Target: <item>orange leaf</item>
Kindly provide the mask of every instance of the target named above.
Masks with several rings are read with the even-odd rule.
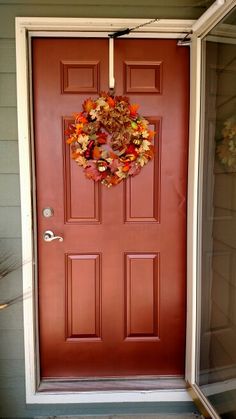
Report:
[[[83,126],[83,124],[81,123],[79,123],[75,125],[76,132],[77,134],[81,133]]]
[[[152,159],[154,156],[154,147],[152,146],[150,146],[150,149],[145,152],[145,155],[150,159]]]
[[[113,185],[117,185],[120,181],[120,179],[115,175],[113,175],[110,179],[110,183]]]
[[[84,116],[82,112],[78,113],[74,113],[73,116],[75,119],[76,123],[78,123],[78,122],[82,124],[84,124],[88,122],[87,118],[85,117]]]
[[[72,137],[70,137],[66,140],[67,144],[71,144],[76,141],[76,137],[75,139],[72,135]]]
[[[73,151],[71,155],[72,159],[76,159],[81,155],[79,151],[74,151],[74,153]]]
[[[132,116],[136,116],[138,108],[139,108],[139,105],[135,104],[131,104],[129,107],[131,117]]]
[[[82,115],[83,116],[79,116],[81,117],[77,120],[82,124],[86,124],[88,122],[87,118]]]
[[[149,139],[154,137],[154,136],[156,133],[156,131],[149,130],[148,132],[149,134]]]
[[[99,159],[101,156],[101,152],[99,148],[100,147],[95,146],[93,150],[93,158],[95,159]]]
[[[118,157],[116,154],[111,151],[110,154],[110,158],[115,159],[119,158]]]
[[[115,101],[112,97],[108,96],[107,101],[107,102],[109,105],[109,106],[113,108],[115,105]]]
[[[128,172],[130,168],[129,164],[127,165],[125,165],[122,170],[124,172]]]
[[[95,105],[97,104],[93,103],[95,102],[90,99],[92,98],[88,99],[83,103],[83,107],[85,111],[86,112],[88,113],[97,106]]]

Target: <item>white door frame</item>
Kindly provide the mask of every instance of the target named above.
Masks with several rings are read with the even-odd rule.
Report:
[[[37,329],[37,310],[35,302],[35,290],[37,286],[35,275],[35,256],[34,209],[32,197],[35,191],[34,173],[32,163],[32,120],[30,86],[30,50],[28,41],[29,36],[102,37],[108,37],[109,33],[128,27],[134,27],[148,21],[144,19],[105,19],[20,17],[16,19],[16,50],[17,72],[17,103],[20,169],[21,210],[22,234],[23,278],[24,335],[26,390],[26,403],[94,403],[178,401],[191,401],[190,395],[185,389],[137,391],[108,391],[57,393],[48,391],[41,393],[37,391],[39,380],[39,363]],[[201,50],[198,27],[198,34],[194,35],[191,45],[191,72],[190,105],[189,167],[188,180],[188,220],[187,243],[187,320],[186,343],[186,380],[191,383],[195,383],[196,313],[197,217],[198,161],[200,110],[200,94]],[[194,21],[188,20],[160,20],[131,33],[126,37],[133,38],[164,38],[180,39],[190,32]]]

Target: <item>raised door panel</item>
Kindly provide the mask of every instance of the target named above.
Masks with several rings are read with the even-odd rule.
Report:
[[[125,61],[125,89],[126,93],[147,93],[160,94],[162,91],[162,62],[146,61]]]
[[[144,340],[158,339],[159,313],[159,254],[128,254],[125,256],[126,290],[125,297],[126,301],[125,308],[125,316],[126,324],[125,333],[126,339]]]
[[[73,94],[86,93],[99,93],[100,80],[99,75],[99,61],[61,61],[61,82],[62,94],[68,94],[75,93]]]
[[[160,218],[160,202],[161,198],[160,194],[161,154],[161,117],[146,117],[150,124],[150,128],[154,133],[154,137],[153,141],[155,148],[155,154],[153,159],[142,171],[141,176],[132,177],[128,178],[125,187],[125,222],[159,222]],[[142,191],[142,199],[140,199],[140,191]]]
[[[101,289],[100,266],[100,255],[66,255],[66,301],[67,339],[73,340],[76,339],[92,339],[101,337]]]
[[[66,132],[70,123],[74,123],[71,117],[63,117],[63,133],[64,165],[64,203],[65,221],[68,223],[75,223],[86,224],[99,222],[101,217],[100,198],[100,188],[98,183],[89,182],[84,175],[82,168],[79,168],[76,162],[72,160],[70,147],[66,143]]]

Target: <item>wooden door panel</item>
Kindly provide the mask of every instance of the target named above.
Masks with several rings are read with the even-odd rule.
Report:
[[[41,374],[44,378],[65,378],[149,375],[182,375],[184,370],[185,340],[186,236],[186,215],[188,88],[188,51],[184,48],[178,48],[174,40],[115,40],[115,70],[117,95],[129,94],[131,102],[140,104],[140,112],[150,121],[151,127],[155,132],[155,157],[138,175],[115,187],[108,189],[85,178],[82,170],[71,160],[69,147],[65,142],[65,129],[70,122],[72,113],[80,111],[83,101],[90,96],[95,98],[100,90],[108,91],[108,39],[44,39],[33,40],[33,80],[38,229],[39,323]],[[43,233],[47,228],[64,237],[64,242],[45,243],[42,239]],[[52,218],[42,217],[42,209],[49,206],[55,210]]]
[[[161,93],[162,87],[162,62],[155,62],[149,61],[148,63],[145,61],[125,61],[125,93],[152,93],[156,94]]]
[[[101,339],[101,284],[100,265],[101,267],[100,255],[70,255],[66,255],[66,324],[67,330],[66,335],[67,339],[88,339],[92,338]]]
[[[124,196],[125,208],[125,222],[159,222],[160,208],[160,191],[161,157],[161,119],[157,117],[147,117],[150,124],[150,129],[155,132],[155,154],[154,158],[147,166],[143,172],[141,178],[140,176],[128,178],[126,182],[125,197]],[[142,200],[140,200],[140,189],[142,192]]]
[[[98,61],[91,61],[82,59],[84,60],[77,60],[71,61],[69,60],[65,61],[61,61],[61,77],[62,93],[72,93],[76,94],[85,93],[87,94],[92,93],[98,93],[100,88],[100,76],[99,78],[100,62]]]
[[[125,331],[126,329],[125,338],[128,339],[143,340],[158,339],[159,317],[159,254],[127,254],[125,258],[126,287],[125,294]]]
[[[78,170],[78,166],[71,158],[70,149],[66,143],[66,131],[70,123],[74,123],[72,119],[64,116],[63,121],[63,136],[64,162],[64,191],[65,221],[68,223],[84,224],[93,223],[99,223],[101,216],[99,183],[90,182],[90,185],[84,175],[82,170]]]

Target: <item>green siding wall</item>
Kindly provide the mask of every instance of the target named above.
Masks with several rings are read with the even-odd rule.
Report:
[[[28,0],[10,0],[4,1],[0,0],[0,251],[4,247],[18,258],[21,252],[19,173],[17,135],[16,94],[16,75],[14,29],[16,16],[43,16],[84,17],[167,18],[181,18],[194,19],[199,17],[212,2],[208,0],[203,1],[187,0],[85,0]],[[189,411],[193,410],[193,405],[189,403],[127,404],[55,406],[26,406],[25,399],[22,303],[20,302],[0,312],[0,418],[7,417],[33,417],[34,415],[85,414],[145,413]],[[22,288],[21,271],[17,270],[0,282],[0,303],[21,294]]]

